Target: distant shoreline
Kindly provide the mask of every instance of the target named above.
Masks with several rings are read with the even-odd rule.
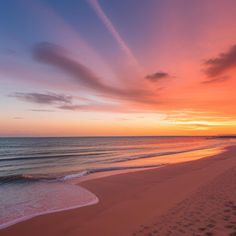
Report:
[[[96,136],[0,136],[0,138],[160,138],[171,138],[184,137],[189,138],[187,137],[206,138],[236,138],[236,133],[234,136],[234,134],[232,135],[172,135],[174,136],[170,135],[165,136],[161,135],[151,136],[146,135],[134,136]]]

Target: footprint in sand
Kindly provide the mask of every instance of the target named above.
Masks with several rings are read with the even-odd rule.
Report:
[[[149,226],[147,225],[142,225],[137,233],[132,235],[139,236],[181,236],[185,235],[190,236],[230,236],[236,236],[236,189],[235,185],[236,181],[236,167],[230,172],[224,173],[209,184],[201,189],[191,197],[176,205],[176,207],[169,211],[167,214],[160,217],[158,221]]]

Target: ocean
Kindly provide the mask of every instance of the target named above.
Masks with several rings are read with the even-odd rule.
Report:
[[[115,172],[122,170],[134,170],[148,168],[161,167],[166,164],[193,160],[212,155],[222,151],[224,147],[233,143],[236,139],[212,137],[65,137],[59,137],[55,138],[0,138],[0,228],[7,227],[17,222],[31,218],[38,215],[94,204],[99,201],[95,194],[90,192],[71,181],[91,175],[95,173]]]

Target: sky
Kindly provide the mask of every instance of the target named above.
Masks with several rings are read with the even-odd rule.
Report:
[[[0,136],[92,136],[179,135],[230,135],[236,133],[236,15],[236,0],[128,0],[124,1],[116,0],[111,1],[107,0],[9,0],[0,2]]]

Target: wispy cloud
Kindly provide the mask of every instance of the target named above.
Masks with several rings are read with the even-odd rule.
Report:
[[[119,112],[121,111],[121,107],[118,105],[105,104],[97,103],[90,103],[88,104],[66,104],[58,106],[57,108],[64,110],[73,111],[100,111]]]
[[[208,84],[222,82],[229,80],[231,78],[228,76],[219,76],[221,77],[211,78],[213,79],[208,79],[202,82],[204,84]]]
[[[81,103],[81,99],[79,102],[73,100],[76,100],[76,98],[71,96],[61,94],[51,93],[23,93],[17,92],[8,96],[13,97],[20,100],[31,103],[44,105],[48,105],[54,109],[66,110],[71,111],[98,111],[107,112],[105,111],[114,112],[130,112],[130,111],[124,104],[122,105],[113,103],[113,104],[97,102],[95,101],[90,101],[88,100]],[[53,112],[56,110],[48,109],[29,109],[29,111],[38,112]]]
[[[72,100],[72,97],[70,96],[53,93],[24,93],[16,92],[16,93],[9,95],[12,97],[29,102],[41,104],[50,104],[48,105],[55,104],[71,104]]]
[[[165,79],[171,78],[171,76],[166,72],[159,71],[159,72],[154,73],[146,76],[145,78],[148,80],[153,81],[151,82],[156,82],[160,80]]]
[[[235,123],[235,120],[233,116],[226,116],[215,113],[203,112],[193,111],[189,110],[181,110],[179,111],[173,111],[168,113],[163,119],[164,120],[171,124],[182,126],[183,128],[196,129],[203,129],[201,130],[209,129],[213,127],[225,127],[230,126]]]
[[[29,109],[29,111],[38,112],[54,112],[54,110],[48,109]]]
[[[76,97],[61,94],[51,93],[27,93],[15,92],[17,93],[10,94],[9,97],[13,97],[20,100],[31,103],[35,104],[48,105],[53,109],[29,109],[29,111],[38,112],[54,112],[59,109],[59,110],[76,111],[89,111],[98,112],[131,113],[135,113],[139,112],[141,108],[135,106],[131,108],[125,103],[114,102],[112,103],[95,101],[91,100],[82,101],[81,99],[76,99]]]
[[[74,59],[71,55],[69,51],[62,47],[58,45],[52,43],[46,42],[41,43],[37,44],[33,47],[32,52],[33,58],[39,62],[47,64],[56,67],[75,79],[83,88],[95,91],[97,94],[104,96],[110,96],[110,98],[133,101],[138,102],[149,103],[154,102],[152,97],[151,91],[146,91],[145,88],[131,88],[136,86],[136,84],[131,84],[123,88],[118,88],[105,83],[102,80],[99,76],[95,75],[91,69],[79,62]]]
[[[218,82],[229,78],[230,77],[221,76],[223,75],[229,70],[235,67],[236,67],[236,45],[233,45],[227,52],[223,53],[221,53],[215,58],[208,59],[204,64],[205,68],[206,66],[205,73],[209,79],[205,82]]]
[[[104,90],[107,87],[104,85],[99,81],[100,79],[95,76],[87,67],[76,61],[71,58],[69,52],[64,48],[58,45],[52,43],[46,42],[41,42],[43,43],[36,44],[33,48],[32,50],[33,58],[40,62],[42,62],[56,67],[71,75],[75,78],[82,84],[87,87],[92,88]]]

